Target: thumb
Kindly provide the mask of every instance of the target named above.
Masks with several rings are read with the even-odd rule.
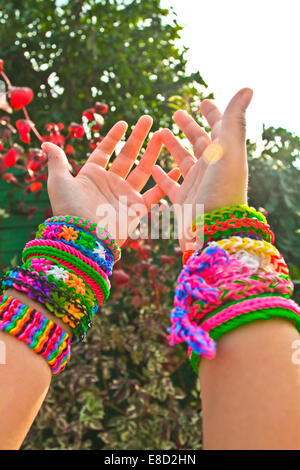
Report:
[[[225,135],[230,136],[230,140],[236,141],[235,144],[240,144],[245,141],[246,135],[246,120],[245,116],[246,110],[250,103],[253,95],[253,90],[249,88],[243,88],[236,93],[229,103],[224,113],[223,118],[223,127]],[[234,144],[232,141],[231,145]]]
[[[47,143],[43,143],[41,147],[43,151],[48,157],[48,173],[49,177],[56,175],[65,176],[70,176],[69,166],[70,166],[67,158],[65,152],[61,148],[54,144],[49,142],[45,142]]]

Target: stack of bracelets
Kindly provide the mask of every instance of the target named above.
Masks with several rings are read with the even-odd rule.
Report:
[[[106,301],[110,292],[109,277],[112,273],[113,265],[120,257],[120,248],[104,228],[97,228],[97,224],[78,217],[68,216],[57,216],[48,219],[39,226],[35,239],[27,243],[23,251],[23,265],[15,267],[6,272],[2,280],[2,292],[9,288],[13,288],[24,293],[30,298],[44,305],[51,314],[59,318],[72,329],[72,339],[64,330],[41,314],[10,296],[4,295],[0,296],[0,330],[16,336],[19,340],[24,342],[36,352],[46,358],[53,375],[61,372],[70,358],[70,345],[84,340],[87,330],[92,326],[92,319],[102,303]]]
[[[300,307],[290,298],[293,292],[293,286],[286,263],[274,245],[274,236],[263,214],[245,205],[228,207],[197,217],[192,226],[192,233],[196,236],[199,230],[204,229],[204,243],[200,250],[194,252],[188,251],[184,253],[183,260],[184,266],[179,276],[175,293],[174,306],[171,315],[171,323],[169,341],[171,345],[183,342],[188,343],[188,352],[193,370],[198,371],[200,357],[213,358],[216,353],[215,341],[228,332],[243,325],[257,320],[278,317],[289,319],[294,321],[300,333]]]

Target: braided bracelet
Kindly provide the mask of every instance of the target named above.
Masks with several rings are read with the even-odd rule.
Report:
[[[26,343],[33,351],[46,359],[50,367],[52,375],[60,373],[65,367],[70,358],[70,340],[68,334],[59,326],[34,309],[23,304],[18,300],[11,296],[3,295],[0,298],[0,330],[8,334],[15,336],[18,340]]]
[[[57,216],[50,218],[45,221],[45,224],[50,223],[60,223],[62,222],[66,224],[71,224],[83,229],[93,234],[99,238],[109,249],[113,255],[114,262],[118,261],[121,256],[121,251],[119,247],[115,241],[106,229],[102,228],[98,228],[96,223],[92,223],[86,220],[79,217],[76,217],[68,215],[66,216]]]

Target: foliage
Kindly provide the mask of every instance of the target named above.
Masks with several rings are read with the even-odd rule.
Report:
[[[14,0],[7,0],[0,10],[0,42],[5,45],[1,52],[8,74],[16,85],[30,85],[36,94],[36,99],[32,106],[32,114],[41,127],[49,121],[49,115],[54,122],[68,122],[79,119],[82,109],[90,107],[95,100],[109,99],[108,104],[112,110],[106,124],[108,129],[117,119],[125,119],[131,126],[140,114],[150,112],[155,118],[155,126],[167,125],[170,120],[166,97],[181,94],[183,85],[192,83],[205,84],[199,73],[187,75],[185,68],[184,50],[177,49],[176,41],[182,28],[168,9],[161,9],[160,0],[87,0],[57,1],[25,0],[21,2]],[[27,84],[23,83],[26,76]]]

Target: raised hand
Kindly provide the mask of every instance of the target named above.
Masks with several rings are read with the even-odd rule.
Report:
[[[145,115],[139,119],[133,131],[122,149],[107,171],[106,167],[110,157],[127,130],[127,123],[123,121],[117,122],[90,156],[75,178],[70,174],[68,161],[63,149],[51,143],[44,143],[41,148],[48,156],[48,191],[52,208],[54,215],[64,215],[69,214],[85,218],[108,229],[120,246],[125,242],[130,232],[134,230],[142,216],[166,194],[157,186],[147,191],[142,195],[140,193],[151,175],[151,170],[157,159],[162,146],[159,133],[155,132],[149,143],[146,150],[135,169],[130,173],[131,169],[135,162],[145,139],[152,125],[152,117]],[[169,178],[178,180],[180,173],[178,168],[169,173]]]
[[[187,151],[179,142],[169,129],[164,129],[160,131],[162,141],[169,151],[178,165],[184,180],[181,185],[174,181],[158,166],[154,166],[152,172],[153,177],[159,186],[168,196],[173,203],[178,216],[178,209],[190,204],[192,208],[191,218],[196,216],[196,204],[204,204],[204,211],[209,212],[225,206],[247,203],[247,192],[248,170],[246,146],[246,135],[245,112],[252,98],[253,91],[247,87],[239,91],[231,100],[223,115],[211,100],[204,100],[199,107],[211,129],[211,135],[207,134],[185,111],[180,110],[175,112],[174,119],[176,123],[186,136],[193,146],[194,155]],[[187,227],[183,227],[182,237],[179,241],[182,249],[186,249],[187,242],[192,242],[187,232]]]

